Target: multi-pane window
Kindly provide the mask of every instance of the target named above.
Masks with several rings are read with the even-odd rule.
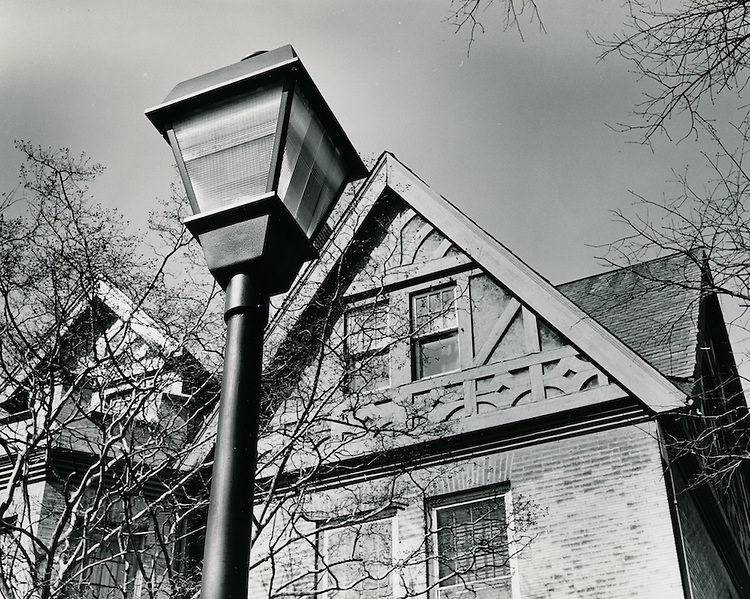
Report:
[[[156,375],[152,372],[143,375],[121,380],[109,385],[98,393],[91,394],[91,411],[102,416],[113,418],[117,418],[133,412],[137,405],[144,413],[137,415],[146,419],[148,415],[148,408],[153,408],[154,400],[146,401],[150,398],[156,398]]]
[[[369,391],[387,388],[390,384],[389,344],[390,340],[388,332],[388,303],[379,302],[351,309],[346,315],[346,338],[348,387],[352,392]]]
[[[189,397],[182,393],[183,383],[181,379],[176,376],[164,373],[157,376],[156,372],[150,372],[145,374],[134,375],[130,378],[120,380],[108,385],[98,392],[90,392],[89,408],[92,414],[109,419],[118,419],[132,415],[136,421],[143,421],[154,422],[161,419],[163,410],[170,406],[170,401],[175,398],[182,402]]]
[[[380,518],[321,530],[322,549],[321,553],[325,568],[325,574],[322,578],[323,589],[331,599],[385,599],[393,596],[392,574],[393,570],[392,553],[393,518]]]
[[[87,590],[86,596],[99,599],[119,598],[138,599],[147,596],[147,587],[153,566],[151,557],[144,552],[146,532],[137,532],[124,536],[124,542],[114,536],[100,540],[96,549],[89,558],[85,578]]]
[[[456,498],[436,504],[432,508],[433,544],[433,574],[438,596],[442,599],[461,599],[468,597],[479,599],[490,598],[497,599],[510,597],[510,576],[508,538],[507,505],[508,498],[507,491],[500,490],[491,496]]]
[[[411,299],[412,323],[412,360],[413,378],[418,379],[459,369],[459,348],[456,309],[456,298],[455,285],[413,295]]]

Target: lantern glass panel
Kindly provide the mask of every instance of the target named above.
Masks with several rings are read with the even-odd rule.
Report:
[[[225,206],[239,200],[263,195],[266,191],[279,115],[283,88],[279,84],[260,89],[249,95],[240,96],[210,107],[204,111],[175,124],[174,130],[195,197],[201,212]]]
[[[313,237],[321,222],[326,216],[345,178],[344,164],[339,150],[325,130],[321,122],[299,90],[295,92],[292,102],[286,140],[282,158],[278,189],[280,198],[308,237]]]

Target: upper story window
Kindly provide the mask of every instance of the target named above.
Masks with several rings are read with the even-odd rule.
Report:
[[[431,515],[434,538],[433,575],[440,599],[487,598],[499,599],[511,596],[508,536],[509,493],[506,488],[498,490],[491,496],[477,497],[475,493],[440,501],[433,505]]]
[[[142,399],[146,396],[153,393],[154,386],[154,382],[153,378],[148,378],[135,384],[130,382],[120,386],[107,389],[102,393],[102,409],[111,415],[119,415],[127,412],[128,409],[132,409],[132,405]]]
[[[412,295],[411,300],[412,352],[412,371],[414,380],[459,369],[459,346],[456,307],[456,287],[455,285]]]
[[[346,346],[348,387],[351,392],[371,391],[388,388],[390,384],[390,354],[389,349],[390,339],[388,325],[388,303],[379,302],[351,309],[346,315]]]
[[[92,394],[90,402],[90,410],[95,414],[108,419],[117,419],[129,414],[135,414],[136,419],[148,420],[154,404],[156,395],[156,382],[154,373],[147,373],[133,377],[120,380],[110,384],[97,393]]]
[[[330,599],[385,599],[393,596],[393,538],[393,517],[384,517],[346,525],[321,531],[322,555],[325,562],[325,575],[321,578]]]
[[[135,374],[128,378],[116,381],[96,392],[91,393],[89,408],[92,413],[106,419],[114,420],[133,415],[134,420],[141,421],[155,422],[165,416],[165,411],[169,411],[173,416],[177,411],[170,409],[171,403],[170,398],[177,398],[184,399],[188,397],[182,393],[183,387],[183,380],[175,375],[167,373],[151,372]]]

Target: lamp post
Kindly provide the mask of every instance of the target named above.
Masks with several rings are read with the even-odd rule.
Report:
[[[242,61],[178,84],[161,104],[145,112],[147,116],[171,146],[193,213],[184,223],[202,246],[210,272],[226,292],[225,319],[227,326],[224,366],[204,554],[201,599],[246,599],[260,402],[263,332],[267,321],[269,296],[287,291],[304,262],[317,257],[314,242],[346,183],[365,175],[367,170],[290,45],[271,51],[257,53]]]

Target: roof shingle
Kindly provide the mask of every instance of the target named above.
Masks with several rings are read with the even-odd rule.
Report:
[[[601,324],[658,370],[670,378],[688,379],[694,375],[697,343],[699,306],[701,293],[701,267],[693,257],[681,253],[661,258],[559,285],[558,289],[585,312]]]

